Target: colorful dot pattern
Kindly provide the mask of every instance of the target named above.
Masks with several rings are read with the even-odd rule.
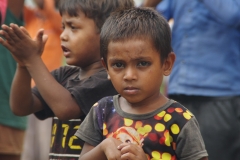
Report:
[[[97,115],[98,119],[99,126],[102,126],[102,132],[104,138],[110,137],[114,137],[124,142],[131,142],[142,146],[149,160],[176,160],[178,159],[175,153],[176,148],[177,144],[176,141],[180,132],[183,127],[192,117],[192,113],[180,104],[176,102],[173,103],[167,108],[147,119],[139,120],[135,120],[123,117],[118,114],[114,108],[112,98],[109,98],[106,103],[95,104],[95,111]]]

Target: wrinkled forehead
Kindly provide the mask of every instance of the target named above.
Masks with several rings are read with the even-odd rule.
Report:
[[[123,38],[123,37],[118,39],[110,40],[108,44],[108,51],[109,53],[109,49],[113,47],[121,47],[118,49],[122,49],[122,47],[126,47],[127,50],[129,48],[132,47],[132,45],[139,46],[138,48],[135,48],[137,52],[138,51],[142,50],[146,47],[146,43],[149,50],[149,48],[153,49],[155,48],[154,43],[151,37],[142,35],[143,36],[139,36],[127,37]]]
[[[107,58],[110,59],[122,59],[120,58],[131,60],[139,60],[147,58],[151,56],[153,55],[151,54],[157,54],[159,55],[158,51],[157,51],[152,43],[152,41],[148,39],[142,40],[144,39],[128,39],[124,41],[111,41],[108,46],[108,51]]]

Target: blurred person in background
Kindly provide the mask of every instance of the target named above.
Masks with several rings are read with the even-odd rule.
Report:
[[[192,1],[186,0],[145,0],[141,6],[156,7],[156,10],[164,15],[167,20],[174,19],[174,23],[172,33],[172,45],[176,55],[176,59],[172,73],[168,85],[168,93],[169,97],[181,103],[189,109],[197,118],[210,160],[240,160],[240,67],[240,0],[196,0]]]
[[[0,0],[0,24],[3,24],[4,22],[5,17],[6,13],[7,5],[7,0]]]
[[[41,57],[49,71],[59,68],[63,63],[63,58],[61,44],[60,39],[60,35],[62,31],[61,26],[61,17],[57,9],[58,0],[33,0],[29,1],[26,1],[24,9],[24,15],[25,27],[32,38],[36,36],[38,30],[42,28],[44,29],[44,34],[48,34],[48,40],[45,46],[44,51]],[[28,124],[28,128],[25,137],[24,147],[24,151],[22,157],[23,160],[44,160],[48,159],[49,150],[50,146],[50,138],[49,134],[51,131],[52,121],[51,117],[43,121],[37,119],[35,115],[31,114],[28,118],[29,119]],[[34,83],[32,80],[32,87]]]
[[[24,15],[25,27],[32,38],[36,36],[38,30],[42,28],[44,29],[44,34],[48,34],[48,40],[46,43],[43,54],[41,56],[49,71],[51,71],[58,68],[62,65],[63,59],[61,44],[60,39],[60,35],[62,31],[61,27],[62,25],[61,21],[61,17],[57,9],[57,0],[33,0],[35,7],[29,7],[25,4],[24,11]]]
[[[15,61],[9,52],[7,48],[6,48],[0,44],[0,160],[20,160],[21,155],[23,148],[23,144],[25,131],[27,124],[27,117],[21,117],[15,116],[12,112],[10,108],[9,99],[11,85],[13,77],[15,73],[16,67],[16,63]],[[0,6],[1,20],[0,22],[8,25],[11,23],[15,23],[19,25],[23,25],[23,14],[22,9],[23,11],[24,0],[0,0]]]

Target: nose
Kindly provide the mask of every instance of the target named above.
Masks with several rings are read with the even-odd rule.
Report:
[[[138,79],[137,78],[137,71],[135,67],[127,67],[125,70],[124,76],[123,79],[129,81]]]
[[[66,37],[68,37],[66,32],[68,31],[64,30],[63,30],[60,36],[61,41],[67,41],[68,38]]]

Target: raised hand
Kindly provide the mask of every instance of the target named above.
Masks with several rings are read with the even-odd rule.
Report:
[[[145,153],[142,148],[143,147],[132,143],[124,143],[120,144],[117,148],[121,151],[121,160],[148,160],[148,159]]]
[[[8,49],[12,54],[14,58],[19,64],[19,65],[24,66],[36,57],[40,57],[43,51],[45,44],[47,40],[47,35],[44,35],[44,30],[42,29],[39,30],[35,39],[32,39],[25,28],[24,27],[20,27],[15,24],[10,24],[10,26],[5,25],[1,25],[3,30],[0,30],[0,35],[4,37],[6,39],[0,38],[0,43]]]

